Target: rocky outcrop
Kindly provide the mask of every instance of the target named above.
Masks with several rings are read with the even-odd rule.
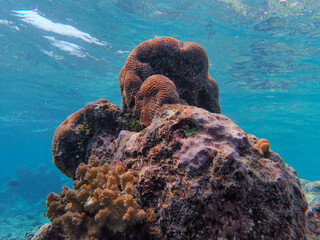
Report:
[[[116,149],[115,158],[125,162],[133,169],[140,172],[138,188],[141,195],[142,206],[155,209],[158,225],[166,239],[216,239],[221,238],[232,239],[304,239],[305,233],[305,213],[307,205],[301,191],[299,181],[294,171],[276,154],[271,151],[265,152],[260,152],[256,145],[258,140],[253,136],[248,137],[241,129],[225,116],[211,113],[199,108],[180,105],[166,105],[159,110],[150,126],[139,133],[121,132],[115,144]]]
[[[248,135],[229,119],[221,114],[215,114],[196,107],[181,105],[163,105],[158,111],[148,127],[139,132],[122,130],[111,144],[103,145],[104,152],[110,153],[108,162],[122,162],[135,173],[138,180],[136,184],[141,209],[145,211],[151,208],[154,213],[153,231],[159,233],[152,236],[160,236],[164,239],[216,239],[220,238],[231,239],[305,239],[306,233],[306,216],[307,204],[300,188],[300,183],[294,170],[290,167],[275,153],[268,148],[262,151],[258,139],[252,135]],[[99,152],[94,145],[90,145],[86,152]],[[97,157],[102,165],[105,159]]]
[[[110,157],[110,153],[104,150],[110,146],[121,130],[126,128],[125,123],[125,119],[118,106],[115,105],[104,99],[100,99],[100,100],[89,103],[83,108],[72,114],[56,129],[53,141],[52,148],[53,162],[60,171],[70,178],[74,179],[76,170],[82,162],[87,163],[89,158],[93,153],[92,148],[96,149],[94,153],[101,159],[107,159]]]
[[[270,149],[270,143],[265,139],[259,139],[253,135],[248,135],[226,116],[220,114],[218,84],[208,75],[208,58],[202,47],[194,43],[184,43],[168,36],[147,41],[135,48],[128,58],[119,75],[123,110],[103,99],[89,104],[82,109],[68,117],[57,129],[53,141],[53,154],[54,164],[65,174],[74,180],[74,190],[66,187],[61,191],[60,195],[52,193],[47,198],[47,215],[52,223],[47,230],[49,239],[103,240],[108,239],[297,239],[306,239],[310,231],[317,232],[318,207],[314,208],[313,215],[306,216],[307,204],[295,171]]]

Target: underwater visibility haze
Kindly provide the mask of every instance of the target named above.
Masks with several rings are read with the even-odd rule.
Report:
[[[74,1],[68,0],[10,1],[0,0],[0,158],[1,162],[0,183],[0,239],[22,239],[25,233],[48,221],[42,217],[45,210],[45,199],[49,192],[60,192],[62,185],[72,183],[58,171],[52,163],[51,146],[55,130],[66,117],[84,106],[89,102],[104,98],[121,107],[121,99],[118,75],[130,52],[143,41],[162,36],[170,36],[185,42],[196,42],[204,48],[209,58],[209,72],[219,85],[221,113],[230,118],[246,132],[269,140],[271,150],[279,154],[283,160],[297,171],[300,178],[312,181],[320,180],[320,159],[319,155],[320,123],[320,2],[316,0],[305,1],[301,0],[168,0],[164,1],[148,0],[114,0]]]

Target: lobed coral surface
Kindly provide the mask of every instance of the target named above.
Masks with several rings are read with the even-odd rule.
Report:
[[[149,40],[142,43],[133,50],[127,59],[125,65],[121,70],[119,76],[119,81],[122,99],[122,111],[137,113],[141,108],[135,109],[136,101],[136,96],[139,92],[143,83],[152,75],[162,75],[168,78],[173,82],[177,89],[181,103],[200,107],[216,113],[220,113],[219,98],[219,90],[216,81],[212,79],[208,71],[209,62],[208,57],[204,49],[198,44],[190,42],[183,42],[170,37],[161,37]]]
[[[153,75],[146,79],[143,83],[140,89],[135,98],[136,105],[135,108],[135,112],[137,116],[144,125],[150,125],[152,119],[158,108],[165,104],[170,104],[179,103],[179,96],[177,92],[176,88],[173,82],[169,79],[162,75]]]

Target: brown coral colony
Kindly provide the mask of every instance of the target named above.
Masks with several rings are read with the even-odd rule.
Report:
[[[142,43],[134,49],[127,59],[125,65],[121,70],[119,76],[119,80],[122,99],[122,110],[125,112],[131,112],[140,118],[144,124],[149,125],[153,116],[151,109],[155,110],[164,104],[177,103],[182,103],[203,108],[211,112],[220,113],[219,98],[219,90],[216,81],[212,79],[208,71],[208,59],[207,55],[202,47],[195,43],[185,43],[170,37],[160,37]],[[147,97],[144,92],[155,92],[159,93]],[[157,88],[153,86],[158,80]],[[150,107],[153,100],[156,104]],[[143,100],[137,99],[137,96],[142,97]],[[155,78],[148,79],[152,76],[158,76]],[[176,95],[175,87],[178,90]],[[169,79],[173,82],[168,83]],[[166,86],[161,87],[162,83]],[[146,106],[144,109],[141,104]],[[147,81],[149,84],[143,84]]]

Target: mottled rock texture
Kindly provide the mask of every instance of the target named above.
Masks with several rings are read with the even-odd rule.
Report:
[[[176,86],[180,99],[181,103],[200,107],[216,113],[220,113],[219,98],[219,90],[216,81],[212,79],[208,71],[209,64],[207,55],[204,49],[198,44],[190,42],[183,42],[170,37],[161,37],[149,40],[142,43],[135,48],[128,57],[124,66],[121,70],[119,76],[119,80],[122,99],[122,111],[136,113],[140,109],[135,109],[136,101],[136,96],[139,92],[142,85],[146,79],[153,75],[162,75],[170,79]]]
[[[165,105],[159,108],[150,125],[139,132],[126,130],[126,123],[115,123],[118,129],[112,136],[105,134],[112,125],[101,125],[96,135],[92,135],[90,139],[98,138],[102,143],[107,142],[109,144],[91,144],[96,141],[89,140],[84,151],[87,157],[93,155],[101,165],[105,163],[121,162],[134,172],[137,178],[136,187],[138,192],[140,209],[146,212],[152,209],[154,214],[152,232],[150,239],[156,238],[167,239],[234,239],[306,239],[306,216],[307,204],[300,188],[300,183],[294,170],[283,162],[279,156],[270,150],[270,144],[265,140],[261,141],[253,135],[248,135],[229,119],[221,114],[212,113],[196,107],[183,105]],[[83,125],[81,120],[78,124],[74,123],[68,130],[73,131]],[[69,144],[75,144],[65,138],[63,149],[70,149]],[[78,158],[68,157],[68,161],[77,160],[76,164],[62,165],[74,167],[78,163]],[[113,109],[111,116],[119,116],[119,109]],[[94,125],[95,118],[87,118],[88,125]],[[81,142],[83,136],[86,140],[86,135],[80,135],[76,140]],[[83,203],[83,212],[90,212]],[[103,234],[96,239],[108,239]],[[66,132],[64,136],[74,136]],[[262,142],[268,146],[261,148]],[[102,110],[93,108],[93,112]],[[129,239],[124,236],[118,239]],[[133,232],[130,236],[138,236]],[[103,153],[108,153],[108,159]],[[61,202],[57,195],[56,200]],[[119,117],[120,121],[126,121]]]
[[[248,137],[241,129],[225,116],[211,113],[195,107],[179,105],[164,105],[155,116],[150,126],[139,133],[122,131],[116,141],[116,158],[126,162],[133,169],[140,172],[138,188],[141,195],[142,206],[155,209],[157,224],[164,235],[164,239],[216,239],[220,238],[233,239],[305,239],[306,223],[305,211],[308,207],[301,191],[299,181],[294,171],[276,154],[271,151],[261,154],[255,145],[258,140],[253,136]]]
[[[53,228],[51,224],[47,223],[46,223],[37,230],[37,231],[31,239],[32,240],[61,240],[65,239],[63,234],[59,233],[56,229]],[[29,239],[25,239],[23,240],[27,240]]]
[[[316,181],[312,182],[306,180],[300,179],[301,184],[309,206],[307,213],[307,223],[308,231],[307,238],[310,239],[320,239],[320,181]]]
[[[108,158],[110,154],[106,149],[118,135],[121,130],[125,128],[125,119],[121,114],[119,107],[104,99],[100,99],[100,100],[89,103],[83,108],[72,114],[56,129],[53,141],[52,148],[53,162],[59,170],[70,178],[74,179],[77,167],[83,162],[87,163],[89,158],[92,154],[91,149],[94,148],[95,150],[94,154],[103,159]]]

